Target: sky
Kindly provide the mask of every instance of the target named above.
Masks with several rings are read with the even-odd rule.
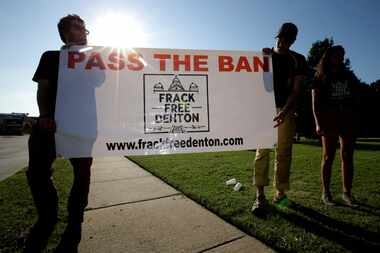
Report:
[[[275,43],[275,35],[283,22],[294,22],[300,30],[297,39],[292,49],[306,56],[311,46],[315,41],[331,38],[346,49],[346,56],[350,59],[352,69],[363,82],[370,83],[380,78],[380,55],[378,48],[380,41],[380,19],[378,15],[380,8],[380,0],[320,0],[316,1],[294,0],[283,1],[279,0],[200,0],[141,0],[103,1],[93,0],[71,1],[38,0],[28,1],[14,0],[0,2],[0,113],[21,112],[36,116],[38,115],[36,96],[37,85],[31,80],[42,53],[47,50],[58,50],[62,46],[57,29],[57,23],[60,18],[68,14],[78,14],[85,20],[90,33],[89,42],[104,43],[108,43],[107,38],[134,38],[125,41],[126,47],[139,47],[260,51],[264,47],[272,47]],[[125,17],[118,20],[119,25],[113,30],[104,18],[110,16]]]

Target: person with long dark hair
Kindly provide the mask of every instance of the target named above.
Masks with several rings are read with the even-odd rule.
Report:
[[[357,102],[357,80],[351,71],[346,68],[344,62],[345,49],[341,46],[337,45],[331,47],[326,50],[318,64],[312,87],[312,105],[316,128],[316,133],[321,136],[323,151],[321,166],[322,202],[327,205],[334,205],[330,189],[330,181],[333,161],[334,161],[338,139],[340,143],[340,149],[341,169],[343,185],[343,190],[342,199],[345,204],[351,206],[353,205],[352,189],[353,177],[353,158],[355,139],[356,111],[358,107]]]

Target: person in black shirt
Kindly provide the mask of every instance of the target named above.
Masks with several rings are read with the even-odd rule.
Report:
[[[327,205],[334,205],[330,190],[330,182],[332,165],[336,151],[336,145],[339,137],[340,143],[340,148],[341,166],[343,181],[343,191],[342,200],[348,205],[353,206],[352,192],[351,194],[353,175],[353,156],[355,139],[356,111],[358,108],[358,98],[357,94],[358,82],[351,72],[347,71],[344,67],[344,56],[345,52],[343,46],[334,46],[327,49],[319,62],[312,87],[313,112],[314,116],[317,134],[321,136],[323,149],[323,155],[321,165],[322,202]]]
[[[263,49],[264,53],[269,53],[272,55],[274,91],[277,114],[274,119],[275,123],[275,127],[278,127],[278,142],[276,147],[275,162],[274,184],[276,191],[274,198],[274,203],[279,204],[286,204],[288,201],[285,191],[289,190],[289,180],[292,152],[292,146],[295,129],[295,118],[294,114],[297,99],[299,95],[302,83],[306,76],[307,72],[307,66],[305,57],[289,49],[291,45],[295,42],[298,31],[297,27],[292,23],[284,23],[281,27],[277,35],[277,41],[275,49]],[[264,192],[264,187],[269,184],[269,179],[268,174],[270,149],[257,149],[254,165],[254,183],[256,186],[256,199],[251,210],[255,214],[262,214],[266,212],[267,201]]]
[[[46,51],[42,56],[32,81],[38,82],[37,99],[40,114],[37,124],[33,126],[33,129],[28,142],[29,154],[29,164],[26,173],[28,182],[38,214],[38,220],[31,229],[25,244],[24,252],[42,252],[44,249],[57,221],[58,205],[58,199],[56,190],[51,178],[52,176],[52,164],[56,157],[54,132],[56,128],[54,119],[59,65],[59,51]],[[55,252],[77,252],[77,248],[81,238],[81,224],[83,220],[84,209],[87,205],[90,181],[90,170],[92,162],[92,158],[74,158],[69,160],[73,166],[74,176],[74,180],[68,202],[68,223],[60,242]],[[76,45],[86,45],[88,32],[85,28],[85,23],[78,15],[68,15],[60,20],[58,24],[58,28],[61,39],[65,44],[65,46]]]

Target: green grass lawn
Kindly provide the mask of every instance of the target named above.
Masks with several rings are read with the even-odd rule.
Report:
[[[380,142],[371,140],[367,142],[359,142],[355,156],[354,194],[361,204],[357,209],[342,206],[328,207],[320,205],[320,189],[319,168],[321,149],[316,142],[296,144],[294,148],[293,168],[291,177],[292,189],[289,193],[292,203],[287,209],[272,209],[270,216],[265,219],[253,217],[250,210],[254,197],[254,190],[252,183],[254,151],[148,156],[132,157],[130,158],[221,217],[264,242],[278,251],[287,252],[344,252],[348,251],[379,252],[380,233]],[[23,170],[0,183],[0,252],[20,252],[20,236],[35,222],[36,214]],[[67,216],[66,207],[68,195],[72,182],[72,170],[68,160],[58,160],[52,165],[55,169],[54,180],[58,190],[60,204],[59,222],[48,246],[50,250],[56,245],[64,228]],[[334,164],[332,179],[332,191],[336,200],[339,201],[341,185],[338,159]],[[235,192],[225,185],[225,181],[233,177],[237,178],[244,186],[240,192]],[[266,188],[268,197],[274,194],[272,186]]]
[[[315,142],[295,144],[291,178],[291,190],[288,194],[292,204],[285,208],[273,208],[268,218],[258,218],[249,213],[255,196],[252,183],[254,151],[189,154],[168,155],[160,156],[135,156],[130,158],[135,162],[181,191],[186,195],[229,222],[278,251],[285,252],[341,252],[354,251],[369,252],[380,251],[380,142],[358,142],[355,158],[355,169],[353,193],[360,204],[360,207],[352,208],[341,205],[329,207],[320,204],[320,181],[319,172],[321,153],[321,147]],[[341,189],[340,163],[338,153],[334,164],[331,189],[335,200],[340,203]],[[232,188],[225,185],[225,181],[233,177],[242,183],[244,187],[240,192],[234,192]],[[269,186],[266,190],[267,196],[271,198],[274,194],[273,187]]]
[[[0,182],[0,252],[21,252],[23,238],[27,233],[28,229],[33,225],[36,220],[36,213],[25,175],[25,170],[23,170]],[[48,245],[48,251],[50,251],[56,246],[65,227],[65,224],[67,217],[66,205],[73,178],[71,166],[67,160],[59,159],[52,165],[55,170],[54,177],[54,182],[58,191],[59,201],[59,221]]]

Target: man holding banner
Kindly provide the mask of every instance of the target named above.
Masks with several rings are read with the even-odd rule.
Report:
[[[289,179],[292,151],[292,145],[295,128],[295,123],[294,112],[297,98],[299,95],[302,83],[305,78],[307,71],[307,65],[304,56],[290,50],[290,46],[295,42],[298,31],[297,27],[292,23],[284,23],[281,27],[276,37],[277,39],[276,47],[268,52],[272,54],[273,68],[273,80],[275,100],[277,111],[277,115],[274,119],[275,123],[275,127],[278,127],[278,142],[275,150],[274,175],[274,185],[276,189],[276,193],[274,199],[274,204],[286,204],[288,200],[285,193],[289,188]],[[270,149],[257,149],[254,165],[254,183],[256,186],[256,199],[252,209],[253,214],[261,214],[266,211],[267,201],[264,192],[264,187],[269,184],[268,174]]]
[[[33,128],[29,141],[29,165],[26,174],[31,191],[37,210],[38,216],[38,220],[31,230],[26,242],[24,252],[42,252],[46,246],[48,239],[53,231],[57,221],[58,207],[58,200],[57,193],[51,178],[52,174],[52,170],[51,166],[56,157],[55,140],[54,134],[56,129],[55,120],[54,121],[60,51],[46,51],[42,56],[35,74],[32,80],[38,83],[37,98],[40,114],[38,122]],[[69,198],[68,205],[68,224],[56,252],[77,252],[77,248],[81,238],[81,224],[83,220],[83,213],[88,201],[88,197],[90,180],[90,169],[92,162],[92,158],[72,158],[70,161],[74,170],[74,181]],[[75,45],[86,45],[88,32],[85,28],[85,23],[78,15],[69,15],[62,18],[58,24],[58,29],[62,40],[66,46]]]

